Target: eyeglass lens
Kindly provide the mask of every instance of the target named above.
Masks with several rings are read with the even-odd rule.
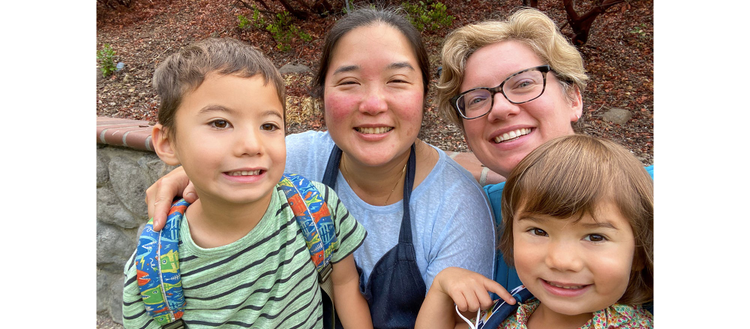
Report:
[[[544,89],[545,83],[543,73],[537,69],[532,69],[514,75],[505,80],[502,85],[502,92],[506,99],[514,104],[523,103],[531,100],[541,95]],[[480,88],[467,92],[457,99],[457,103],[458,109],[462,111],[465,116],[470,118],[483,115],[491,110],[493,102],[493,98],[498,91],[494,88]]]

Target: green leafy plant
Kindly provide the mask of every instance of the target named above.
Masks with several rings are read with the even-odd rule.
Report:
[[[115,59],[114,61],[115,52],[110,46],[109,44],[104,44],[103,48],[97,51],[97,60],[99,64],[102,75],[105,77],[114,72],[115,72],[116,68]]]
[[[250,21],[244,16],[242,15],[238,15],[237,17],[239,22],[238,24],[239,28],[243,29],[251,25]]]
[[[287,51],[291,49],[290,43],[295,36],[305,41],[311,41],[311,37],[304,31],[291,24],[291,16],[289,12],[285,11],[277,14],[274,22],[267,25],[265,29],[272,33],[273,37],[277,42],[276,48],[282,51]]]
[[[253,7],[253,14],[251,20],[242,15],[238,15],[238,19],[239,23],[238,24],[239,28],[243,29],[247,28],[252,27],[259,29],[265,29],[267,24],[264,18],[258,9],[254,4]]]
[[[286,11],[276,14],[274,21],[270,23],[267,23],[257,8],[254,7],[253,15],[251,20],[241,15],[238,15],[239,25],[240,28],[246,28],[252,26],[259,29],[264,29],[271,33],[273,37],[277,42],[276,48],[282,51],[287,51],[291,49],[291,42],[296,37],[304,41],[311,41],[312,39],[310,35],[292,24],[292,17],[290,13]]]
[[[414,26],[420,31],[429,30],[437,30],[446,27],[451,26],[455,17],[447,14],[446,11],[447,7],[443,4],[439,2],[433,2],[430,0],[426,1],[420,1],[417,3],[411,3],[407,2],[400,4],[406,11],[408,15],[407,17]]]
[[[629,32],[632,34],[634,34],[638,37],[644,39],[648,39],[650,36],[647,30],[647,25],[644,23],[642,23],[638,26],[636,26],[632,28]]]

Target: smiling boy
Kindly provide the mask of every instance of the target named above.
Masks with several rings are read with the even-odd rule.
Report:
[[[155,152],[166,164],[182,166],[195,187],[199,200],[188,206],[180,223],[179,261],[186,304],[182,320],[192,328],[226,326],[274,328],[285,327],[322,328],[322,303],[317,274],[304,238],[284,193],[277,186],[284,172],[286,157],[284,120],[285,108],[283,80],[273,64],[253,47],[233,39],[205,39],[174,54],[160,64],[154,75],[154,86],[161,99],[158,120],[152,133]],[[367,304],[359,291],[358,275],[352,254],[363,242],[366,232],[341,204],[333,191],[322,184],[313,182],[328,206],[338,239],[338,248],[333,250],[331,279],[334,287],[334,301],[342,323],[368,324],[370,320]],[[135,253],[126,265],[123,298],[123,318],[125,327],[160,328],[146,311],[137,283],[138,262]]]

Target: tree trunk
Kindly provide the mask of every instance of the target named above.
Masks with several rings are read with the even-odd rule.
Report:
[[[316,13],[320,15],[324,15],[327,11],[329,13],[333,11],[333,8],[331,4],[326,0],[317,0],[313,6],[312,7],[312,8]]]
[[[254,6],[242,0],[236,0],[242,7],[250,9],[254,9]],[[271,12],[271,10],[269,6],[262,0],[255,0],[255,2],[259,3],[267,12]]]
[[[582,16],[579,16],[574,9],[574,0],[563,0],[564,7],[568,16],[568,21],[573,31],[574,35],[571,42],[578,47],[582,46],[587,42],[591,27],[596,17],[610,7],[625,1],[623,0],[602,0],[599,5],[598,5]]]
[[[303,20],[308,18],[308,13],[303,11],[298,10],[292,7],[288,0],[279,0],[283,7],[294,16],[299,19],[303,19]]]

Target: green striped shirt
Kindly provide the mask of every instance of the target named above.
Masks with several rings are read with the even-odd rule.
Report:
[[[183,319],[190,328],[316,328],[322,327],[322,301],[315,268],[311,260],[305,240],[283,193],[277,189],[265,214],[256,227],[244,237],[228,245],[206,249],[196,246],[191,237],[187,220],[184,216],[181,223],[179,254],[180,268],[186,304]],[[327,203],[335,226],[339,245],[331,259],[334,264],[352,253],[360,246],[366,235],[366,231],[350,214],[340,201],[334,191],[321,183],[313,182]],[[136,269],[134,265],[134,255],[125,265],[125,279],[123,295],[123,321],[125,328],[160,328],[145,310],[136,280]]]

